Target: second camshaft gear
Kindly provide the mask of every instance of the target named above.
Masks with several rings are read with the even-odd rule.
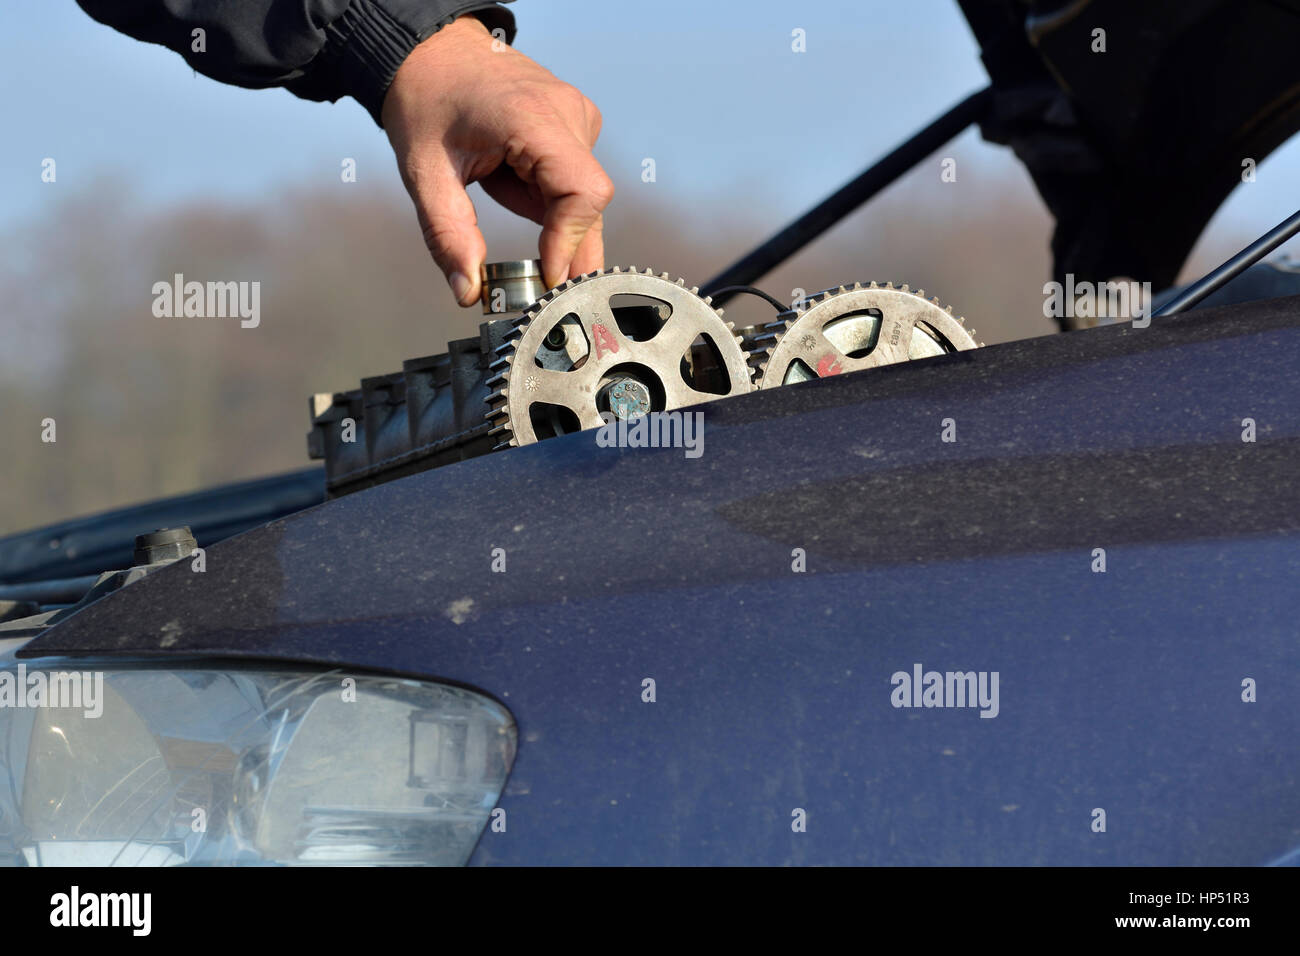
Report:
[[[954,318],[950,308],[941,307],[937,299],[927,299],[923,291],[874,283],[837,288],[809,297],[805,309],[787,311],[750,342],[757,351],[758,387],[766,389],[821,377],[978,347],[972,331],[967,329],[962,318]]]
[[[523,445],[560,434],[601,426],[603,412],[625,419],[654,411],[665,411],[753,390],[746,354],[732,327],[698,290],[661,272],[614,269],[569,280],[540,298],[514,325],[491,368],[488,418],[502,445]]]

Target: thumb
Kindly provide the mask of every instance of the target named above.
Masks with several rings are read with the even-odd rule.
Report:
[[[448,157],[444,155],[432,165],[415,172],[409,177],[408,188],[415,205],[425,244],[445,276],[458,303],[462,306],[474,305],[480,295],[480,273],[486,254],[486,243],[478,227],[476,211],[461,178]]]

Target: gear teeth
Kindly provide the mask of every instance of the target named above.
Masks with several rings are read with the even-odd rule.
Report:
[[[925,294],[923,289],[918,289],[915,291],[915,295],[921,298],[925,298]]]
[[[900,287],[900,291],[905,292],[909,292],[910,290],[908,283],[903,283]]]
[[[845,293],[849,290],[843,285],[838,287],[837,293]]]
[[[634,265],[630,265],[627,270],[630,274],[637,274],[639,269]]]
[[[861,283],[855,281],[853,285],[853,290],[859,290],[863,288]]]
[[[670,279],[669,273],[665,271],[658,274],[659,278],[666,280]]]
[[[870,282],[869,289],[875,290],[879,288],[879,284],[874,280]]]
[[[675,284],[681,287],[685,287],[685,280],[679,276],[676,280]]]
[[[699,291],[699,286],[691,286],[688,291],[692,294],[698,295]],[[707,296],[706,299],[707,301]]]
[[[614,266],[611,271],[611,274],[621,274],[621,268],[618,266]]]

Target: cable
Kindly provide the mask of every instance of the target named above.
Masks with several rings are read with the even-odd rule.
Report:
[[[992,88],[988,87],[968,97],[820,203],[701,286],[701,292],[714,298],[716,305],[723,305],[729,296],[720,296],[718,290],[759,280],[778,265],[803,248],[967,128],[985,117],[992,101]]]
[[[1228,283],[1246,269],[1300,232],[1300,210],[1250,245],[1200,279],[1185,288],[1152,315],[1158,318],[1169,317],[1189,309]]]
[[[722,288],[710,294],[713,300],[728,299],[732,296],[740,293],[753,295],[764,299],[769,303],[780,313],[788,311],[790,307],[784,304],[773,296],[759,289],[750,286],[740,285],[735,285]]]

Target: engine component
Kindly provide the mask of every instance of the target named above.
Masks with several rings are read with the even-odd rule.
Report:
[[[310,398],[311,430],[308,434],[308,456],[325,461],[327,497],[335,497],[434,467],[490,453],[496,441],[488,437],[489,424],[482,418],[489,392],[485,384],[489,360],[512,327],[508,318],[481,324],[479,338],[450,341],[447,353],[406,360],[402,371],[363,379],[359,390],[336,393],[320,393]]]
[[[481,303],[484,314],[502,317],[516,315],[526,310],[546,292],[540,260],[511,260],[485,264],[482,268],[482,280]]]
[[[966,329],[962,318],[953,318],[951,307],[942,308],[937,299],[926,299],[923,291],[872,282],[867,287],[857,282],[851,289],[843,286],[811,296],[805,309],[788,311],[766,327],[766,331],[750,339],[751,348],[762,350],[755,353],[759,388],[768,388],[977,347],[973,330]]]
[[[661,272],[614,269],[573,278],[545,295],[515,324],[491,369],[488,419],[501,447],[529,444],[539,440],[602,425],[601,413],[627,418],[749,392],[753,387],[745,352],[733,328],[698,290]]]
[[[542,295],[523,312],[481,323],[479,337],[450,342],[446,353],[406,361],[402,371],[363,379],[359,390],[313,396],[308,454],[325,462],[327,497],[337,497],[420,471],[600,425],[604,414],[622,420],[752,391],[757,367],[762,388],[976,346],[960,321],[919,292],[885,286],[841,288],[812,296],[806,309],[785,312],[773,323],[737,331],[699,291],[661,272],[613,269],[576,278]],[[529,263],[489,264],[487,275],[531,281]],[[527,287],[525,283],[503,293],[506,302]]]

